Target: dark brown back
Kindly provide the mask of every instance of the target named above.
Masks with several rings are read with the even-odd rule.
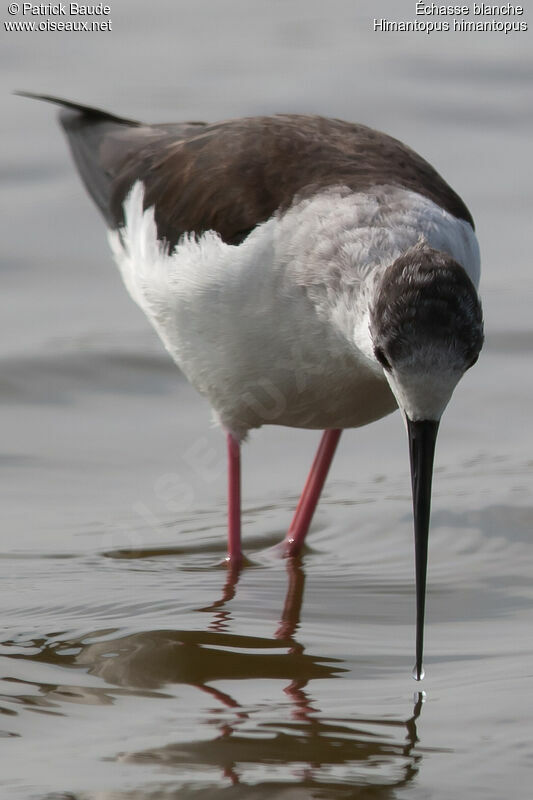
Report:
[[[415,191],[437,203],[451,214],[473,224],[472,218],[464,203],[429,163],[396,139],[362,125],[317,116],[283,115],[237,119],[216,124],[192,123],[149,125],[119,118],[101,111],[48,97],[44,98],[63,105],[61,120],[83,181],[110,226],[116,228],[123,223],[123,201],[134,183],[140,179],[145,187],[145,207],[154,206],[159,238],[166,240],[171,248],[188,231],[198,235],[210,229],[218,232],[225,242],[236,244],[243,240],[253,228],[277,212],[288,209],[296,197],[308,196],[318,190],[337,185],[347,186],[355,192],[381,185],[391,185]]]

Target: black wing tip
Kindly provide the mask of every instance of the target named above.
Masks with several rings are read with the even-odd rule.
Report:
[[[71,101],[51,95],[30,92],[22,90],[15,90],[12,94],[19,96],[51,103],[60,106],[64,112],[74,112],[78,115],[82,115],[86,119],[92,119],[95,121],[107,121],[130,126],[139,126],[143,124],[136,120],[132,120],[115,115],[103,110]]]

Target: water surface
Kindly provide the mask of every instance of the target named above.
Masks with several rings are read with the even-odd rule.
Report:
[[[1,799],[145,800],[149,798],[373,798],[377,800],[519,797],[530,782],[533,759],[531,728],[533,680],[532,438],[531,205],[531,36],[524,35],[376,35],[370,31],[376,3],[358,2],[227,3],[114,0],[112,34],[3,34],[1,64],[3,126],[0,169],[4,191],[0,359],[2,512],[0,685]],[[218,118],[279,111],[311,111],[368,123],[400,137],[432,161],[465,199],[476,219],[482,250],[487,342],[479,364],[464,378],[443,421],[437,450],[426,632],[426,680],[413,683],[414,617],[412,530],[407,444],[397,415],[344,436],[301,563],[285,563],[273,549],[286,530],[319,435],[270,427],[253,434],[244,452],[245,549],[250,562],[235,586],[222,565],[225,540],[224,437],[211,426],[209,409],[168,360],[154,334],[127,296],[112,265],[99,217],[82,191],[50,107],[7,95],[13,88],[47,91],[151,121]],[[414,3],[380,3],[380,17],[412,19]]]

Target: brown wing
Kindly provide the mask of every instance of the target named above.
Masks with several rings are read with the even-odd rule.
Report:
[[[145,206],[154,206],[158,233],[173,246],[184,232],[216,230],[227,243],[238,243],[258,224],[266,220],[279,210],[288,209],[295,198],[332,185],[345,185],[358,192],[380,184],[391,184],[414,190],[430,198],[455,216],[474,224],[464,203],[427,162],[397,140],[363,126],[312,116],[288,116],[241,119],[208,126],[188,138],[160,140],[139,150],[124,160],[113,187],[111,206],[114,218],[120,225],[123,200],[135,180],[142,179],[145,185]]]
[[[63,105],[61,120],[80,173],[89,192],[112,227],[123,224],[123,202],[133,184],[140,179],[145,187],[145,207],[154,206],[159,238],[165,239],[172,248],[183,233],[216,230],[227,243],[240,243],[255,226],[271,217],[277,211],[289,208],[295,198],[333,185],[343,185],[359,192],[384,183],[410,189],[431,199],[452,214],[473,224],[472,218],[462,200],[427,162],[399,141],[365,126],[317,116],[281,115],[233,120],[216,124],[190,123],[148,126],[85,107],[51,98],[44,98]]]

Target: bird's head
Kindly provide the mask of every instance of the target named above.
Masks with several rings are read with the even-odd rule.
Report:
[[[483,322],[481,305],[475,288],[464,269],[448,255],[420,243],[398,258],[383,274],[370,310],[370,332],[375,360],[382,366],[384,374],[405,418],[409,438],[415,531],[417,595],[417,651],[414,675],[418,680],[423,676],[422,658],[427,552],[434,448],[440,418],[460,378],[476,362],[483,343]]]
[[[476,362],[483,343],[483,325],[481,305],[475,288],[464,269],[448,255],[420,242],[398,258],[384,273],[370,311],[370,331],[375,359],[379,362],[400,408],[409,421],[439,420],[459,379]]]

